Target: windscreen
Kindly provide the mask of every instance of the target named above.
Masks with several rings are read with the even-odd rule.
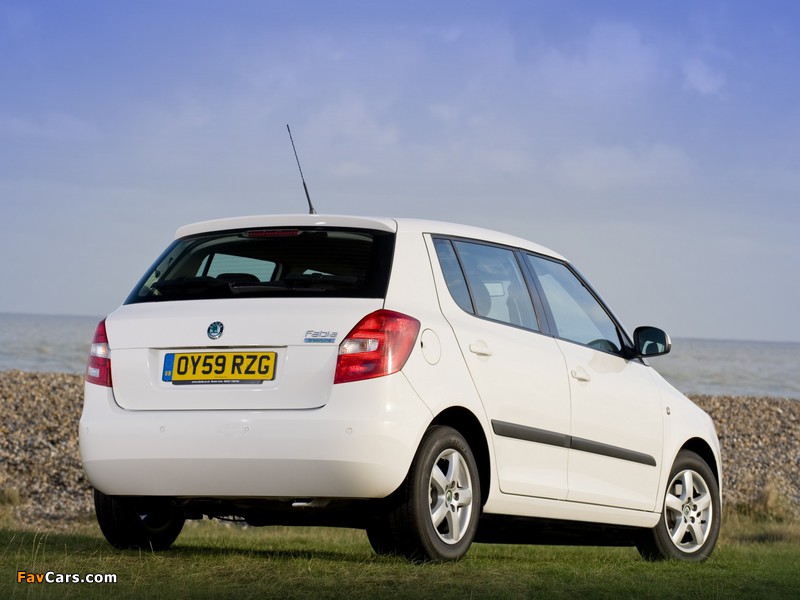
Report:
[[[359,229],[306,227],[308,228],[253,229],[207,233],[179,239],[172,243],[140,281],[127,299],[126,304],[150,302],[245,297],[327,297],[384,298],[387,288],[394,246],[394,233]]]

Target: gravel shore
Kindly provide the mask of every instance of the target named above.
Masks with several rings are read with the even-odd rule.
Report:
[[[0,510],[23,526],[47,529],[62,528],[77,520],[93,519],[90,487],[83,473],[78,450],[77,432],[82,405],[83,381],[81,375],[0,371],[0,421],[2,429],[0,440]],[[716,396],[698,396],[691,398],[714,418],[723,452],[724,503],[769,508],[776,502],[795,516],[800,516],[800,401],[787,399]]]

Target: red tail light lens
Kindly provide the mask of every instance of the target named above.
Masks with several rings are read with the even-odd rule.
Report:
[[[362,380],[385,376],[401,370],[407,361],[414,346],[420,327],[419,321],[402,313],[386,310],[379,310],[368,315],[360,321],[340,344],[334,380],[335,384]]]
[[[110,353],[105,324],[105,319],[98,324],[91,344],[85,379],[87,382],[107,387],[112,387]]]

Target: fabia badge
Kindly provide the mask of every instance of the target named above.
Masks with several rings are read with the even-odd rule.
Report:
[[[338,332],[336,331],[324,330],[307,330],[304,339],[304,343],[335,343]]]
[[[208,326],[207,333],[209,338],[216,340],[222,335],[224,328],[223,324],[219,321],[215,321]]]

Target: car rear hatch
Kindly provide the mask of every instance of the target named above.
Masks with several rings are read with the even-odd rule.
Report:
[[[360,319],[383,306],[394,245],[394,235],[385,231],[314,225],[294,228],[263,227],[199,233],[176,240],[146,273],[123,306],[106,318],[114,398],[123,409],[134,410],[222,410],[309,409],[325,406],[332,390],[339,343]]]
[[[325,406],[332,387],[339,342],[363,316],[382,306],[382,301],[373,299],[332,299],[319,300],[302,298],[228,301],[212,300],[162,304],[124,306],[106,320],[110,351],[114,397],[121,407],[134,410],[272,409],[304,409]],[[207,336],[212,323],[222,323],[222,335],[214,341]]]

